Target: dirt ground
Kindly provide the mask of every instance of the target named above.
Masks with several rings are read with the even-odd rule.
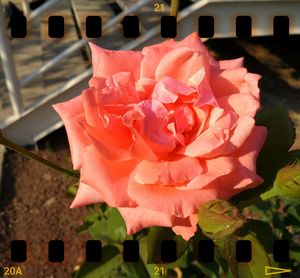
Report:
[[[65,192],[69,185],[75,183],[75,179],[69,178],[34,161],[23,157],[13,152],[9,151],[6,155],[4,164],[2,185],[0,221],[0,261],[3,266],[20,266],[24,278],[39,277],[69,277],[78,261],[84,254],[84,244],[87,237],[76,234],[76,229],[80,225],[81,217],[86,213],[84,208],[71,210],[69,207],[72,199],[68,198]],[[61,129],[39,143],[39,154],[61,165],[70,167],[68,160],[70,156],[65,131]],[[26,263],[14,263],[10,262],[9,242],[15,239],[23,239],[27,241],[28,257]],[[48,241],[53,239],[59,239],[64,241],[65,247],[65,261],[62,263],[48,263],[47,249]]]
[[[53,278],[70,277],[75,265],[82,259],[84,250],[84,242],[88,237],[76,234],[76,228],[81,224],[81,217],[85,214],[85,209],[68,209],[72,199],[67,198],[65,192],[68,186],[75,182],[71,178],[66,179],[59,173],[55,172],[36,162],[22,157],[12,152],[7,152],[4,164],[2,186],[0,197],[0,262],[4,265],[17,265],[21,267],[24,278],[41,277]],[[281,42],[271,38],[261,38],[245,41],[233,39],[211,40],[207,44],[213,54],[219,59],[225,59],[245,57],[245,65],[250,72],[254,72],[264,76],[260,82],[262,106],[269,107],[287,99],[286,104],[295,122],[299,121],[300,109],[300,36],[295,36],[286,41]],[[69,150],[64,129],[60,129],[38,143],[39,153],[43,156],[62,165],[70,167]],[[20,264],[10,263],[9,242],[14,239],[27,239],[29,252],[27,262]],[[66,250],[64,263],[47,263],[47,242],[52,239],[59,239],[64,240]],[[294,147],[300,148],[299,134]]]

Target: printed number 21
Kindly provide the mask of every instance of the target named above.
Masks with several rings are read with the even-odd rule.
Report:
[[[156,266],[155,268],[154,266],[154,275],[157,276],[161,276],[166,275],[166,273],[167,271],[165,267],[160,267]]]
[[[160,4],[156,3],[155,5],[154,3],[154,12],[164,12],[164,4]]]

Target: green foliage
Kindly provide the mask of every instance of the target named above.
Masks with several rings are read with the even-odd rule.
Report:
[[[198,215],[199,218],[198,223],[204,234],[213,239],[222,238],[231,234],[241,227],[244,224],[245,220],[239,213],[238,209],[229,203],[218,199],[206,203],[199,208]]]
[[[264,272],[265,266],[274,266],[274,263],[272,264],[270,259],[263,246],[255,237],[251,232],[245,230],[243,234],[236,234],[228,238],[224,239],[224,250],[223,248],[224,255],[228,263],[234,278],[235,277],[252,278],[260,277],[264,277]],[[236,241],[239,240],[250,240],[252,244],[252,260],[249,262],[238,263],[234,255],[235,251]]]
[[[126,238],[127,235],[125,222],[116,208],[111,208],[107,218],[96,221],[90,226],[89,225],[88,230],[94,239],[103,240],[105,240],[109,242],[123,242]]]
[[[152,227],[147,237],[147,263],[160,263],[160,248],[156,248],[161,245],[161,241],[164,240],[172,240],[176,241],[177,245],[177,257],[178,259],[183,255],[185,251],[188,246],[188,242],[183,239],[182,237],[178,236],[175,235],[173,231],[169,228],[163,227]]]
[[[279,170],[277,174],[272,188],[268,191],[267,191],[260,195],[262,199],[265,200],[272,197],[277,196],[283,196],[292,200],[298,201],[300,197],[300,164],[296,163],[292,164],[284,167]]]
[[[148,270],[142,260],[137,261],[139,262],[131,263],[124,263],[122,266],[123,271],[126,273],[127,277],[134,278],[141,278],[139,277],[147,278],[151,278],[150,274],[149,274]]]
[[[110,274],[112,270],[120,266],[123,262],[123,260],[117,247],[108,245],[109,246],[104,246],[102,250],[102,258],[101,262],[97,263],[88,263],[86,262],[82,264],[78,272],[76,273],[75,278],[96,278],[103,277]]]
[[[66,195],[71,198],[74,198],[78,190],[78,184],[74,184],[74,185],[69,186],[66,191]]]
[[[269,235],[262,238],[270,241],[269,244],[265,242],[263,243],[265,248],[268,245],[270,246],[274,239],[282,239],[290,241],[290,261],[286,263],[280,263],[279,267],[291,269],[294,271],[298,271],[300,267],[300,262],[299,258],[300,252],[300,203],[296,204],[295,202],[278,198],[273,198],[268,201],[248,207],[252,214],[256,215],[257,218],[261,218],[265,219],[262,222],[268,222],[272,229],[274,236],[271,238],[270,230],[265,230],[264,235]]]

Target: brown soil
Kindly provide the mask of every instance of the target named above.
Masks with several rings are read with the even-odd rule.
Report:
[[[84,242],[87,238],[87,236],[78,235],[75,231],[81,223],[81,218],[85,213],[85,208],[69,210],[71,199],[67,197],[65,192],[68,187],[77,181],[73,178],[67,177],[36,162],[13,152],[9,151],[5,156],[2,185],[0,223],[0,261],[3,266],[20,266],[24,278],[41,277],[69,277],[78,261],[84,254]],[[65,131],[61,129],[39,143],[39,154],[65,167],[70,167],[68,160],[70,156]],[[10,241],[15,239],[22,239],[27,241],[28,254],[26,263],[14,263],[10,261],[10,249],[9,245]],[[63,240],[65,245],[65,261],[62,263],[49,263],[47,250],[48,240],[56,239]]]
[[[0,197],[0,262],[4,265],[20,265],[24,278],[60,277],[69,277],[78,261],[82,260],[84,252],[84,242],[88,236],[78,235],[75,230],[80,225],[85,209],[68,209],[71,201],[65,194],[66,188],[76,181],[70,178],[65,179],[63,175],[47,168],[34,161],[22,157],[12,152],[8,152],[5,157],[2,185],[3,187]],[[212,52],[220,59],[225,59],[245,57],[245,65],[250,72],[258,73],[264,77],[260,80],[262,107],[269,107],[287,99],[287,107],[296,115],[300,113],[300,36],[295,36],[284,42],[279,42],[271,38],[259,38],[251,40],[239,41],[235,39],[211,40],[207,44]],[[62,165],[70,167],[69,157],[69,150],[64,129],[61,129],[39,143],[39,153],[43,156]],[[28,259],[26,263],[18,264],[10,262],[9,244],[12,239],[25,239],[28,243]],[[65,241],[65,263],[47,263],[47,242],[52,239],[60,239]],[[299,135],[295,146],[300,147]],[[288,72],[286,68],[294,70]]]

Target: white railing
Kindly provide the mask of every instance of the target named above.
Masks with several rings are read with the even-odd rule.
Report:
[[[20,89],[36,79],[41,75],[45,73],[80,49],[88,44],[89,39],[81,39],[60,53],[22,80],[18,81],[13,55],[5,26],[3,10],[1,6],[1,0],[0,1],[0,56],[3,66],[7,88],[12,106],[14,115],[11,119],[15,119],[19,118],[24,110],[21,96]],[[32,22],[41,16],[57,3],[63,0],[49,0],[37,9],[32,12],[30,10],[28,0],[22,0],[22,6],[28,22]],[[147,4],[151,2],[151,0],[142,0],[136,4],[126,8],[123,12],[114,17],[105,24],[102,29],[103,33],[107,31],[122,20],[127,15],[135,12]]]
[[[0,0],[0,56],[2,63],[5,76],[5,80],[7,89],[8,90],[10,99],[15,116],[20,116],[23,110],[23,106],[22,99],[20,93],[20,89],[19,82],[17,77],[15,65],[13,55],[10,44],[7,38],[6,30],[6,26],[2,6]]]

